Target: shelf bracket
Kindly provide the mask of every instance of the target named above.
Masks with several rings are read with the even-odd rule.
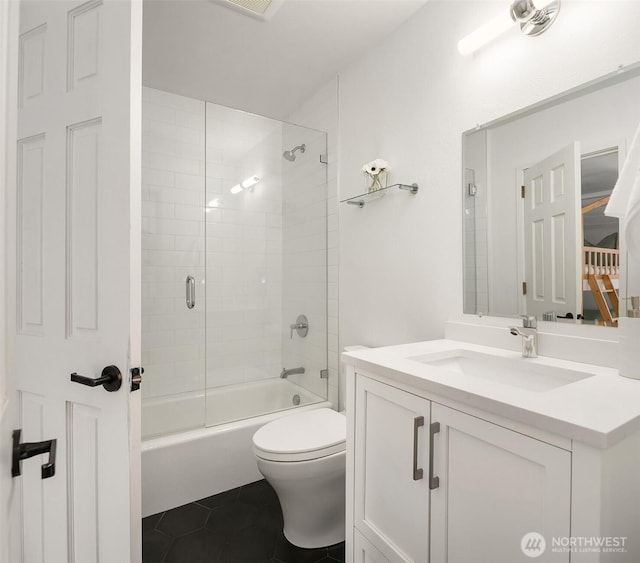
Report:
[[[350,200],[346,202],[349,205],[356,205],[360,208],[363,208],[365,204],[364,200],[358,200],[356,201]]]
[[[408,190],[413,194],[417,193],[419,189],[418,183],[414,183],[410,185],[404,184],[399,184],[397,185],[399,189]]]

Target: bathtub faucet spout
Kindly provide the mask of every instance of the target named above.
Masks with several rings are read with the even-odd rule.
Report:
[[[280,378],[286,378],[290,375],[299,374],[304,374],[305,372],[305,368],[303,367],[299,367],[297,368],[293,368],[289,369],[283,368],[282,372],[280,374]]]

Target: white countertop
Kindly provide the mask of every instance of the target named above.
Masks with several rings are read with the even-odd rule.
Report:
[[[620,377],[616,369],[546,357],[524,359],[519,352],[451,340],[436,340],[416,343],[348,352],[341,355],[345,363],[383,377],[507,418],[598,448],[607,448],[640,430],[640,381]],[[462,349],[534,364],[538,364],[593,374],[585,379],[544,391],[533,391],[442,369],[409,358],[428,354]]]

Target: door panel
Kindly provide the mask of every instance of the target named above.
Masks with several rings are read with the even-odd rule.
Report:
[[[356,530],[354,532],[354,563],[388,563],[388,561],[379,551]]]
[[[23,429],[22,442],[57,439],[56,471],[54,476],[42,480],[40,470],[48,454],[21,461],[22,473],[2,495],[3,511],[17,497],[15,518],[21,522],[21,545],[11,547],[10,561],[126,562],[140,560],[138,533],[140,522],[131,496],[139,494],[139,484],[130,472],[130,461],[134,461],[139,435],[130,434],[130,427],[138,429],[137,395],[129,393],[129,368],[139,364],[139,250],[136,246],[139,230],[140,74],[141,3],[106,0],[45,2],[24,0],[20,4],[17,86],[18,100],[16,182],[7,192],[8,333],[9,365],[18,421],[2,420],[3,437],[10,435],[9,425]],[[120,368],[124,381],[119,391],[107,392],[102,386],[90,387],[69,380],[73,372],[95,379],[111,363]],[[1,471],[8,471],[4,457]]]
[[[542,534],[549,549],[537,560],[548,562],[569,562],[569,553],[555,553],[551,551],[552,537],[570,537],[571,454],[567,451],[452,409],[432,402],[432,420],[440,423],[441,432],[436,435],[434,451],[434,472],[440,479],[440,487],[431,492],[431,561],[441,563],[467,563],[471,561],[490,561],[494,563],[518,563],[532,560],[521,550],[521,541],[524,535],[531,532]]]
[[[429,540],[428,523],[429,519],[428,448],[429,401],[365,377],[358,377],[356,385],[355,526],[391,561],[427,562]],[[417,438],[417,466],[423,469],[423,476],[414,481],[414,431]],[[417,417],[423,417],[424,426],[415,429],[414,422]]]
[[[570,312],[575,316],[582,311],[582,274],[580,270],[582,255],[580,196],[580,151],[578,142],[572,144],[529,168],[523,173],[526,193],[524,208],[526,280],[528,284],[526,299],[527,314],[542,318],[543,312],[552,311],[562,314]]]

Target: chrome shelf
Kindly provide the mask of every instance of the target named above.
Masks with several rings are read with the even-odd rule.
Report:
[[[390,190],[397,189],[409,191],[412,195],[418,193],[419,187],[417,183],[410,184],[405,184],[397,183],[372,192],[365,193],[342,200],[341,203],[346,203],[349,205],[356,205],[360,208],[364,207],[365,203],[379,198],[385,195]]]

